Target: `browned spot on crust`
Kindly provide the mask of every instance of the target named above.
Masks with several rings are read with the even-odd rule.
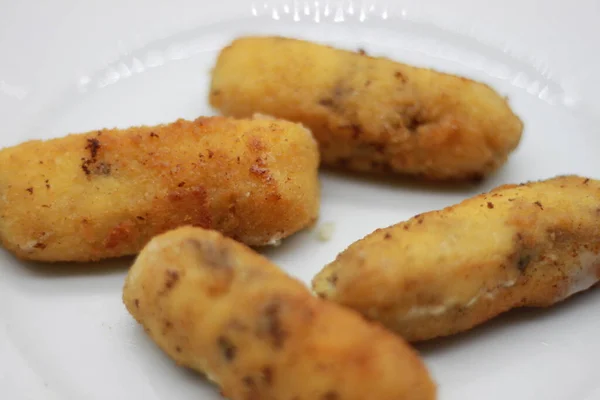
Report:
[[[403,75],[401,71],[395,71],[394,75],[396,79],[400,80],[403,82],[401,83],[406,83],[407,81],[406,77]]]
[[[542,203],[540,201],[537,201],[533,203],[538,206],[541,210],[544,210]]]
[[[154,132],[151,132],[150,135],[150,137],[159,138],[159,135]]]
[[[90,153],[88,158],[85,157],[81,158],[82,163],[81,167],[87,177],[92,174],[99,175],[109,175],[111,171],[112,167],[110,163],[102,162],[98,163],[98,153],[102,146],[97,138],[88,138],[85,148]]]
[[[281,304],[276,300],[266,306],[263,313],[266,331],[273,346],[278,349],[282,347],[287,337],[287,332],[283,328],[281,320]]]
[[[199,253],[202,259],[204,265],[217,269],[232,269],[232,266],[230,264],[230,254],[228,248],[224,247],[218,248],[209,243],[205,245],[197,240],[193,239],[189,239],[187,243],[191,244]]]
[[[267,201],[272,202],[276,202],[282,199],[282,195],[280,193],[274,192],[276,193],[270,193],[267,197]]]
[[[165,291],[171,290],[177,283],[179,280],[179,272],[176,270],[171,269],[167,269],[166,271],[165,286]]]
[[[359,48],[357,51],[359,55],[367,55],[367,53],[363,48]]]
[[[121,244],[126,242],[131,239],[133,225],[130,221],[126,221],[119,224],[112,229],[105,240],[105,248],[110,249],[114,248]]]
[[[426,120],[421,113],[417,110],[418,111],[408,117],[405,123],[405,126],[410,132],[415,133],[417,132],[419,128],[427,122]]]
[[[362,132],[362,127],[358,124],[353,124],[351,125],[352,133],[352,137],[354,140],[358,139],[360,135]]]
[[[262,151],[266,149],[266,147],[262,141],[257,137],[251,137],[248,142],[248,146],[250,150],[258,152]]]
[[[523,241],[523,235],[520,233],[516,233],[516,237],[517,241],[523,242],[521,241]]]
[[[214,154],[214,152],[213,151],[209,149],[207,152],[208,152],[208,158],[211,159],[213,158]]]
[[[201,186],[189,186],[187,187],[179,187],[167,194],[167,199],[172,202],[178,203],[176,208],[186,215],[191,217],[187,223],[193,226],[205,228],[211,228],[212,220],[208,207],[208,194],[205,188]],[[171,229],[173,227],[168,225],[167,229]]]
[[[101,145],[98,139],[94,138],[88,138],[87,140],[87,144],[85,148],[86,149],[90,151],[90,159],[95,160],[97,156],[98,152],[101,147]]]
[[[261,178],[265,183],[271,182],[273,178],[272,177],[268,169],[268,168],[261,167],[255,164],[254,164],[249,169],[250,173]]]
[[[322,396],[322,400],[339,400],[340,398],[338,393],[334,391],[328,391]]]
[[[384,239],[391,239],[392,237],[392,236],[388,231],[386,234],[385,232]]]
[[[237,352],[237,348],[227,337],[223,336],[219,336],[218,341],[218,345],[221,353],[223,357],[226,361],[231,362],[235,359]]]
[[[319,100],[319,104],[325,107],[331,108],[332,106],[333,108],[334,103],[332,98],[324,98]]]
[[[33,194],[33,187],[30,187],[25,190],[31,194]]]
[[[265,167],[266,165],[266,161],[261,157],[257,157],[255,160],[256,165],[260,167]]]
[[[517,268],[518,268],[520,272],[524,272],[531,260],[531,256],[527,254],[521,254],[521,255],[518,260],[517,264]]]
[[[263,175],[267,173],[268,173],[268,169],[266,168],[261,167],[258,165],[255,164],[250,167],[250,172],[256,175]]]
[[[84,172],[84,174],[89,176],[91,173],[90,169],[89,168],[90,160],[86,160],[85,158],[81,158],[82,162],[81,167]]]
[[[207,291],[212,296],[220,296],[228,291],[234,276],[234,268],[232,264],[231,256],[228,246],[218,247],[209,242],[204,243],[195,239],[189,239],[185,243],[192,248],[198,260],[198,264],[211,269],[209,281],[207,281]]]
[[[95,168],[94,167],[93,173],[97,175],[110,175],[112,167],[110,163],[99,162]]]
[[[331,283],[334,287],[335,286],[338,280],[338,275],[334,273],[335,274],[333,274],[327,278],[327,281]]]
[[[46,244],[39,242],[37,242],[33,247],[37,249],[43,250],[44,249],[47,247]]]
[[[139,310],[139,299],[135,298],[137,299],[134,299],[134,304],[137,310],[138,308]]]
[[[252,387],[256,385],[255,384],[254,379],[250,376],[246,376],[242,378],[244,385],[248,387]]]
[[[573,233],[567,229],[562,229],[558,228],[560,229],[549,229],[548,232],[550,239],[551,240],[556,243],[562,243],[569,242],[573,240]]]
[[[343,97],[348,93],[352,90],[348,88],[347,88],[342,80],[335,85],[333,92],[333,98],[335,99],[339,99]]]
[[[257,385],[254,379],[250,376],[245,376],[242,380],[243,383],[247,391],[245,399],[248,400],[260,400],[260,396]]]
[[[273,369],[269,366],[264,366],[262,369],[262,374],[263,380],[267,386],[271,386],[273,382]]]
[[[492,209],[494,208],[494,204],[491,202],[487,202],[487,207],[488,209]]]
[[[226,326],[228,327],[226,328],[233,330],[233,331],[244,332],[248,330],[248,327],[240,321],[236,319],[232,319]]]
[[[177,353],[181,353],[182,351],[181,347],[180,346],[176,346],[175,350],[176,350]]]
[[[335,85],[329,95],[324,97],[319,100],[319,104],[330,109],[333,112],[337,114],[342,115],[346,114],[346,110],[344,106],[344,99],[355,90],[351,87],[348,87],[346,83],[342,80],[339,80]]]

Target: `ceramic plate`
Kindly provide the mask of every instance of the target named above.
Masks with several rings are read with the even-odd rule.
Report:
[[[437,188],[390,180],[370,181],[359,177],[322,173],[322,213],[317,227],[331,223],[334,229],[331,241],[319,241],[315,230],[300,233],[265,253],[288,271],[306,282],[341,250],[374,229],[395,223],[422,212],[443,207],[500,184],[552,177],[559,174],[574,173],[599,177],[599,122],[600,57],[598,51],[600,4],[595,0],[573,2],[524,0],[482,1],[471,0],[389,1],[380,0],[334,1],[187,1],[99,0],[80,2],[57,0],[50,2],[0,0],[0,146],[9,146],[31,138],[47,138],[104,127],[150,124],[214,114],[207,101],[209,74],[218,51],[232,39],[243,34],[275,34],[310,39],[354,50],[362,48],[372,55],[383,55],[405,62],[460,74],[488,83],[505,96],[525,123],[524,139],[506,166],[482,185],[465,189]],[[20,262],[2,249],[0,253],[0,398],[10,400],[33,399],[219,399],[218,391],[196,374],[176,366],[146,336],[121,304],[121,290],[129,259],[90,265],[44,265]],[[441,400],[496,399],[600,399],[597,362],[600,357],[600,291],[592,290],[551,309],[511,312],[470,332],[419,347],[437,383]]]

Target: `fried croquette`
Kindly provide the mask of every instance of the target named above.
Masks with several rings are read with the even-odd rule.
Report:
[[[311,399],[336,400],[409,400],[434,399],[436,390],[422,361],[406,342],[377,324],[366,321],[359,314],[313,296],[303,284],[287,275],[261,255],[215,231],[184,227],[152,239],[140,254],[129,272],[123,291],[124,303],[129,311],[161,349],[179,364],[203,373],[220,387],[223,395],[232,400],[262,399],[267,400]]]
[[[192,121],[180,120],[167,125],[134,127],[127,129],[106,129],[45,141],[34,140],[0,151],[0,238],[4,246],[21,258],[42,261],[86,261],[135,254],[155,235],[182,225],[192,225],[215,229],[249,245],[264,245],[275,242],[313,223],[319,211],[318,148],[310,132],[298,124],[274,120],[236,120],[220,116]]]
[[[402,174],[434,180],[478,180],[488,175],[505,163],[509,154],[515,149],[520,141],[523,123],[511,110],[506,100],[487,85],[464,78],[395,62],[385,58],[371,57],[361,52],[355,53],[304,41],[277,37],[244,37],[236,40],[219,54],[212,76],[210,103],[225,115],[244,117],[257,112],[301,123],[310,128],[319,143],[322,163],[327,166],[357,171]]]
[[[506,185],[443,210],[425,213],[393,226],[378,230],[351,245],[313,279],[313,288],[319,296],[358,311],[369,318],[379,321],[410,341],[419,341],[452,334],[467,330],[513,308],[525,306],[534,307],[550,306],[594,285],[600,277],[600,181],[576,176],[565,176],[543,181],[519,185]]]

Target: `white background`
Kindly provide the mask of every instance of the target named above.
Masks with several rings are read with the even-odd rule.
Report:
[[[218,50],[238,34],[276,33],[322,41],[351,49],[362,47],[371,53],[484,80],[509,98],[512,106],[525,122],[524,140],[506,167],[480,187],[440,188],[384,179],[371,183],[360,177],[324,173],[321,223],[335,223],[333,240],[320,243],[313,232],[303,232],[266,253],[293,274],[307,281],[347,245],[378,227],[389,225],[423,211],[442,207],[502,183],[544,178],[559,174],[574,173],[598,177],[599,119],[600,58],[598,50],[600,2],[591,0],[567,1],[506,0],[502,1],[279,1],[259,2],[224,0],[213,2],[187,1],[6,1],[0,1],[0,146],[14,145],[26,139],[51,137],[103,127],[151,124],[213,113],[206,101],[209,73]],[[18,262],[3,250],[0,254],[0,399],[218,399],[218,393],[195,374],[176,367],[149,341],[121,306],[120,292],[129,259],[93,265],[41,265]],[[550,310],[516,311],[463,335],[419,347],[440,387],[440,399],[600,399],[596,360],[600,358],[598,341],[600,293],[592,290]]]

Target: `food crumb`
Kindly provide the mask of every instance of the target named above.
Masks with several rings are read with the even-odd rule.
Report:
[[[282,239],[280,238],[272,238],[267,244],[270,246],[277,247],[281,245],[282,241]]]
[[[317,236],[318,240],[325,242],[331,240],[332,237],[335,229],[335,224],[332,222],[326,222],[319,227],[317,231]]]

